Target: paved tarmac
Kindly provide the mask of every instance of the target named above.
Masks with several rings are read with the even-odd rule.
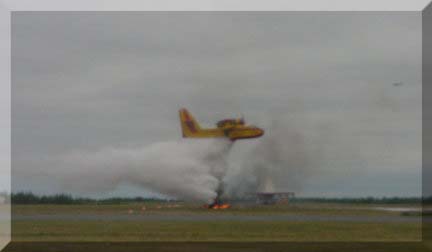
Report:
[[[135,213],[137,214],[105,214],[101,215],[93,214],[45,214],[23,215],[12,215],[12,221],[27,220],[55,220],[78,221],[285,221],[308,222],[334,222],[380,222],[421,222],[421,217],[417,216],[335,216],[313,215],[244,215],[222,214],[196,214],[192,215],[184,214],[168,215]]]

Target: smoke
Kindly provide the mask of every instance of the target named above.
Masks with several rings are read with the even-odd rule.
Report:
[[[403,92],[416,92],[408,89],[402,92],[402,84],[397,85],[378,85],[370,90],[359,89],[358,91],[366,102],[362,106],[365,110],[356,110],[355,117],[343,111],[343,106],[330,115],[323,116],[310,114],[301,99],[290,100],[290,116],[272,121],[270,126],[265,128],[266,132],[264,136],[258,140],[254,146],[232,170],[232,174],[226,178],[226,196],[240,198],[251,196],[257,192],[291,191],[301,194],[310,181],[322,181],[329,183],[336,181],[340,183],[346,178],[361,176],[375,168],[386,165],[382,160],[387,156],[394,156],[393,160],[397,159],[396,155],[401,144],[390,144],[396,141],[393,134],[382,134],[391,130],[397,133],[397,121],[401,112],[409,106],[411,101],[403,100]]]
[[[257,143],[252,150],[247,153],[237,169],[227,179],[227,185],[226,196],[230,197],[241,198],[251,196],[256,192],[294,191],[299,192],[307,180],[312,174],[316,176],[319,172],[317,168],[321,158],[321,154],[319,142],[324,141],[323,137],[315,137],[313,142],[307,135],[307,131],[296,125],[289,124],[274,121],[270,127],[266,129],[266,134]]]
[[[58,175],[64,190],[85,193],[113,190],[122,183],[126,183],[153,190],[160,193],[183,200],[192,200],[206,202],[210,202],[216,197],[227,168],[226,157],[232,144],[227,140],[221,139],[213,139],[211,140],[204,140],[163,142],[140,148],[107,148],[92,153],[80,152],[67,155],[62,158],[61,166],[58,170],[62,172]],[[56,175],[55,170],[50,176]]]

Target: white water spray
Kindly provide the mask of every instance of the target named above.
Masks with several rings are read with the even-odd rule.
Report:
[[[152,190],[173,197],[184,200],[196,200],[210,203],[216,198],[227,169],[226,157],[229,152],[232,143],[224,139],[208,139],[206,140],[187,140],[156,143],[146,147],[133,149],[119,148],[108,148],[92,153],[85,153],[81,152],[68,155],[63,158],[61,170],[62,185],[64,190],[82,192],[99,192],[115,189],[120,183],[128,183]]]

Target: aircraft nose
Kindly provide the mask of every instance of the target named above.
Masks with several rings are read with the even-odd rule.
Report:
[[[257,128],[258,132],[258,136],[260,136],[264,135],[264,130],[260,128]]]

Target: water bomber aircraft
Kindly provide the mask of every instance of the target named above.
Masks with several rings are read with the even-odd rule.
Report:
[[[264,134],[264,130],[255,126],[250,125],[246,125],[243,118],[233,119],[227,119],[221,120],[216,124],[216,128],[208,128],[204,129],[200,127],[200,126],[193,116],[189,113],[187,109],[183,108],[179,110],[180,121],[183,137],[188,138],[216,138],[223,137],[228,138],[232,141],[244,139],[256,138],[260,137]]]

